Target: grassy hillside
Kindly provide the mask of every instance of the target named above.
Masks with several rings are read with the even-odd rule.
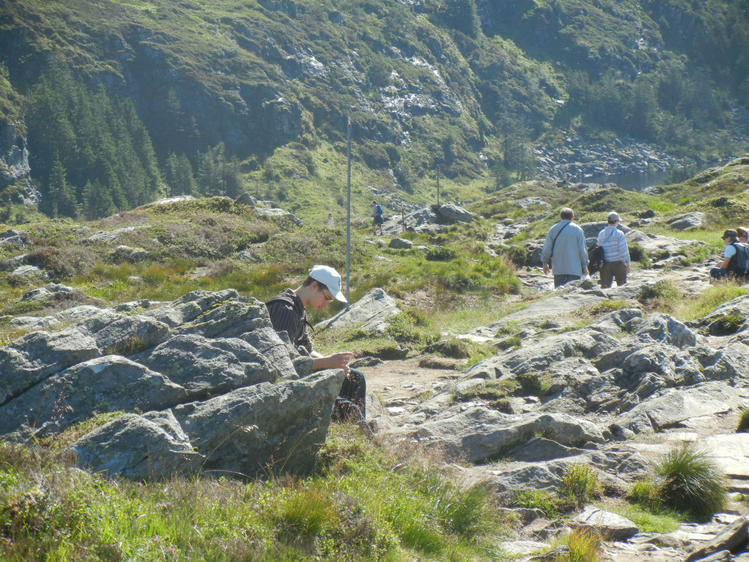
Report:
[[[216,473],[204,478],[144,484],[108,479],[73,469],[61,451],[81,435],[109,419],[109,413],[73,428],[33,449],[0,442],[0,554],[7,559],[103,560],[242,559],[265,560],[323,559],[327,560],[504,559],[495,544],[521,523],[506,516],[482,488],[460,489],[438,468],[442,460],[436,452],[393,451],[355,428],[334,424],[314,472],[305,478],[281,477],[253,480]],[[243,294],[265,299],[283,287],[300,281],[313,262],[344,266],[345,232],[338,226],[330,228],[265,218],[250,207],[222,196],[141,207],[95,221],[51,220],[38,216],[18,229],[27,238],[26,248],[0,243],[0,345],[24,333],[9,322],[16,315],[45,315],[83,302],[103,306],[136,299],[171,300],[190,290],[236,288]],[[516,184],[477,201],[472,208],[484,217],[434,235],[405,234],[423,249],[393,250],[369,235],[366,224],[354,230],[352,240],[352,299],[379,285],[397,299],[403,311],[383,336],[375,338],[355,330],[330,330],[317,335],[316,346],[325,352],[345,346],[359,354],[388,358],[419,355],[461,358],[466,365],[496,352],[496,348],[457,341],[446,335],[489,324],[515,309],[518,298],[536,298],[522,290],[505,258],[489,258],[482,246],[498,222],[529,222],[531,230],[508,241],[507,255],[544,233],[562,205],[572,205],[582,220],[598,220],[612,207],[628,222],[644,210],[653,210],[658,220],[651,230],[663,231],[667,220],[693,208],[707,211],[704,228],[687,236],[719,244],[719,230],[747,217],[745,195],[749,174],[749,158],[743,157],[726,166],[708,170],[680,184],[660,187],[657,193],[636,193],[615,189],[592,194],[539,182]],[[541,508],[548,517],[562,521],[576,505],[592,501],[562,488],[558,491],[517,493],[513,506]],[[673,287],[659,301],[690,320],[746,290],[722,285],[691,301]],[[680,514],[656,512],[618,500],[614,507],[637,522],[642,531],[673,531]],[[53,300],[21,300],[26,292],[51,280],[68,284],[76,290]],[[22,261],[42,267],[51,279],[15,277],[13,258],[25,255]],[[148,255],[133,263],[120,258],[120,243],[143,249]],[[626,303],[613,300],[578,318],[583,324]],[[591,553],[598,548],[589,540],[573,535],[568,539],[574,560],[583,542]],[[516,203],[524,197],[537,197],[550,204],[520,208]],[[487,385],[485,392],[505,400],[510,389]],[[506,344],[512,346],[519,336],[508,326]],[[564,480],[576,483],[574,471]]]

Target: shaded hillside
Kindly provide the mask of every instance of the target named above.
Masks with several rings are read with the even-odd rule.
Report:
[[[74,205],[46,205],[47,214],[101,216],[164,193],[236,194],[250,184],[274,193],[281,178],[305,177],[328,193],[327,206],[335,200],[333,188],[320,173],[321,150],[343,154],[347,119],[351,119],[354,153],[364,180],[417,196],[434,180],[436,167],[454,182],[478,181],[481,189],[534,175],[533,143],[555,143],[559,132],[576,129],[588,136],[628,135],[664,145],[672,152],[702,159],[732,152],[737,102],[746,88],[749,16],[740,2],[712,0],[707,7],[683,0],[668,3],[567,0],[532,2],[354,0],[343,8],[328,0],[238,2],[234,0],[169,2],[4,0],[0,12],[0,120],[13,125],[17,133],[0,145],[0,154],[29,148],[32,177],[47,200],[67,191],[51,173],[56,157],[72,186]],[[99,138],[73,114],[81,98],[88,104],[103,92],[111,101],[93,121],[103,123],[109,110],[127,116],[125,129],[148,131],[130,140],[105,133],[131,149],[106,152],[98,164],[79,147]],[[118,171],[138,145],[153,145],[156,160],[139,154],[138,186]],[[43,96],[45,82],[62,97],[50,104]],[[291,186],[292,196],[307,199],[309,186]],[[47,116],[38,110],[40,103],[57,109],[59,115]],[[91,191],[107,193],[104,200],[90,206]],[[51,139],[39,138],[53,124]],[[287,171],[301,164],[307,171]],[[683,30],[693,41],[681,40]]]

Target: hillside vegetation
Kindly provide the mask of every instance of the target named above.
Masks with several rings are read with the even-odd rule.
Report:
[[[3,144],[28,147],[31,176],[42,193],[42,211],[51,216],[102,217],[169,194],[236,195],[248,189],[258,196],[287,201],[292,211],[312,217],[344,207],[346,123],[351,121],[355,213],[373,196],[369,187],[409,200],[424,201],[433,191],[439,169],[445,198],[472,199],[518,179],[532,179],[535,170],[533,145],[558,143],[570,130],[592,139],[625,136],[652,142],[692,159],[714,158],[735,152],[749,85],[749,15],[744,3],[733,0],[646,2],[566,0],[500,3],[477,0],[428,0],[421,2],[354,0],[342,9],[330,1],[253,1],[50,2],[5,0],[0,25],[0,122],[13,127]],[[5,199],[15,200],[22,184],[0,185]]]
[[[108,479],[71,468],[63,448],[118,413],[101,415],[31,448],[0,443],[0,552],[9,559],[257,559],[504,559],[496,544],[520,525],[499,506],[497,497],[481,487],[461,488],[439,469],[443,460],[436,451],[392,450],[356,428],[334,424],[313,473],[306,477],[272,477],[252,480],[225,474],[144,484]],[[664,230],[669,219],[698,208],[707,214],[702,228],[685,234],[712,243],[682,258],[701,262],[718,248],[719,231],[748,215],[744,196],[749,178],[749,160],[746,156],[726,166],[707,170],[682,183],[639,194],[614,188],[587,194],[583,185],[563,189],[543,182],[525,182],[498,191],[472,204],[477,217],[472,223],[449,226],[434,234],[405,233],[416,244],[413,250],[390,250],[381,238],[370,236],[366,225],[355,227],[352,239],[352,301],[373,287],[382,287],[399,301],[402,311],[382,336],[374,337],[353,329],[318,333],[319,350],[339,349],[343,343],[359,357],[446,356],[467,366],[504,348],[521,344],[519,334],[509,325],[506,343],[485,346],[451,339],[449,334],[488,324],[541,295],[521,287],[509,260],[546,231],[564,205],[572,205],[582,221],[598,221],[609,208],[618,209],[628,222],[649,209],[659,219],[652,232]],[[39,217],[14,230],[27,244],[0,243],[0,340],[3,344],[25,333],[12,318],[48,315],[74,304],[114,305],[125,301],[174,299],[191,290],[235,288],[242,294],[263,299],[301,280],[312,263],[329,263],[344,271],[345,233],[342,228],[293,223],[286,218],[267,218],[250,206],[219,196],[147,205],[91,222]],[[512,506],[534,507],[559,520],[601,493],[595,475],[586,466],[568,472],[558,492],[518,492]],[[723,301],[746,293],[738,287],[723,287],[699,297],[688,297],[672,286],[652,289],[659,302],[647,305],[696,318]],[[643,530],[672,530],[685,515],[658,508],[654,490],[640,487],[634,504],[626,508]],[[492,400],[499,409],[512,393],[545,392],[547,383],[542,376],[503,386],[494,382],[454,400]],[[501,257],[490,257],[485,248],[496,224],[528,222],[526,232],[508,240]],[[51,281],[61,282],[73,289],[48,299],[23,298],[33,289]],[[568,540],[571,555],[584,550],[590,560],[599,546],[594,537],[571,535]],[[611,300],[577,319],[582,324],[625,304]],[[38,265],[50,278],[15,275],[19,263]],[[517,202],[534,196],[550,205],[519,207]],[[702,307],[700,313],[678,308],[686,302]],[[141,259],[129,260],[133,249],[144,250]],[[642,259],[634,270],[653,266]]]

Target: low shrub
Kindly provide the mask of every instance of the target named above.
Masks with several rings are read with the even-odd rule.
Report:
[[[724,507],[726,499],[724,476],[704,452],[698,451],[688,444],[671,451],[656,465],[656,472],[661,481],[659,485],[659,496],[663,504],[678,511],[688,513],[699,518],[707,518]]]
[[[662,508],[658,485],[650,481],[636,481],[626,499],[631,502],[639,505],[647,509],[652,512],[657,512]]]
[[[426,253],[426,259],[429,261],[449,261],[455,258],[457,255],[455,251],[449,248],[442,246],[438,246],[429,249]]]
[[[601,488],[595,471],[591,466],[580,464],[576,464],[568,467],[564,474],[558,489],[559,496],[564,500],[571,503],[575,507],[580,507],[601,494]]]
[[[469,357],[469,351],[468,346],[465,341],[455,338],[451,338],[446,340],[441,340],[427,347],[427,352],[437,353],[443,356],[452,358],[461,359]]]

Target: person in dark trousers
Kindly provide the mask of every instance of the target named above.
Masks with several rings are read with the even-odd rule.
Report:
[[[710,274],[711,278],[717,280],[725,279],[730,276],[741,277],[746,276],[746,271],[740,270],[740,267],[746,268],[747,259],[749,261],[749,247],[745,244],[739,243],[737,230],[728,229],[724,231],[722,238],[725,246],[722,259],[717,266],[711,269]]]
[[[618,213],[611,211],[607,217],[607,226],[598,233],[597,244],[603,249],[604,257],[604,263],[600,272],[600,287],[605,288],[610,288],[615,277],[617,286],[625,285],[630,268],[630,258],[627,243],[623,232],[617,228],[620,222],[620,217]]]
[[[548,274],[551,268],[553,272],[555,288],[574,280],[578,280],[588,273],[587,267],[588,261],[584,235],[582,229],[577,225],[573,223],[574,214],[571,208],[563,208],[560,213],[560,221],[551,227],[546,237],[541,256],[544,274]]]
[[[379,228],[379,234],[383,236],[383,228],[382,226],[384,222],[383,211],[382,206],[375,201],[377,200],[373,200],[372,203],[373,229],[373,233],[377,234]]]
[[[292,343],[300,353],[300,357],[293,362],[299,376],[305,376],[315,371],[326,369],[343,369],[345,378],[334,407],[333,418],[340,420],[364,421],[366,417],[365,407],[366,397],[366,383],[363,373],[348,366],[355,356],[350,352],[342,352],[324,356],[313,350],[311,340],[307,331],[306,308],[321,309],[326,307],[334,300],[347,302],[341,291],[341,277],[334,268],[323,265],[315,265],[301,286],[294,290],[287,289],[265,303],[274,329],[279,332],[286,331]]]

